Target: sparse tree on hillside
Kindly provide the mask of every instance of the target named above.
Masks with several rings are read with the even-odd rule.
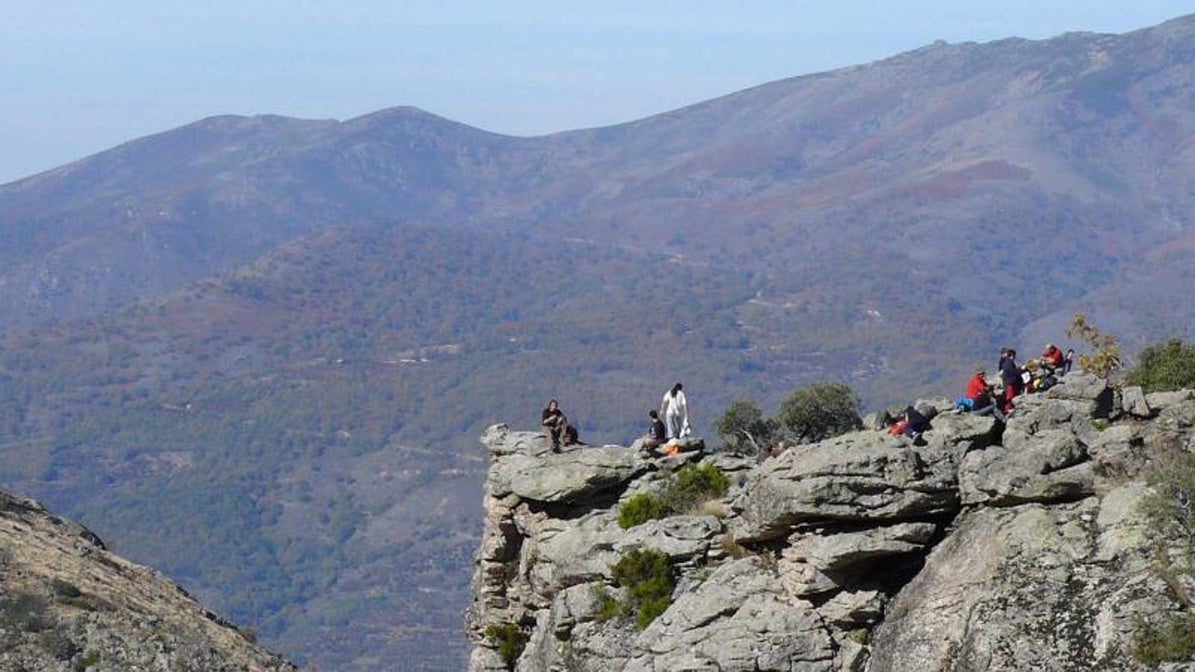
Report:
[[[732,403],[717,421],[716,430],[728,449],[747,454],[757,454],[768,449],[779,429],[779,422],[773,419],[764,417],[762,411],[754,402],[747,400],[737,400]]]
[[[803,442],[815,442],[862,428],[862,420],[859,413],[860,400],[848,385],[838,382],[818,382],[797,390],[782,402],[778,416],[781,425],[790,431]]]

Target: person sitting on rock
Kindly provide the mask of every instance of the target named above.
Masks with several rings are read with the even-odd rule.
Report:
[[[560,409],[557,399],[551,399],[542,413],[541,428],[551,443],[553,453],[559,453],[562,439],[567,437],[568,420]]]
[[[666,430],[664,422],[660,419],[658,411],[652,408],[648,413],[650,424],[648,431],[642,438],[640,446],[649,451],[653,451],[663,443],[666,439]]]
[[[956,408],[967,411],[982,411],[988,409],[992,404],[991,398],[992,387],[986,380],[986,371],[979,368],[968,381],[964,396],[956,401]]]
[[[903,429],[903,435],[915,441],[919,438],[922,433],[930,429],[930,419],[924,414],[911,405],[906,408],[904,416],[905,425]]]
[[[1040,358],[1042,365],[1051,373],[1063,366],[1065,361],[1065,357],[1062,351],[1053,343],[1048,343]]]

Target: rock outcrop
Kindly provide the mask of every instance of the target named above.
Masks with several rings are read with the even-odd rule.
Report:
[[[33,672],[83,671],[105,672],[186,670],[256,672],[295,670],[295,666],[255,645],[249,636],[195,602],[183,589],[154,570],[130,562],[106,550],[102,542],[86,528],[51,515],[38,502],[0,493],[0,669]]]
[[[617,523],[619,505],[635,494],[659,490],[679,463],[618,447],[584,448],[552,456],[539,436],[496,426],[482,440],[495,458],[486,487],[484,543],[477,554],[473,604],[466,618],[475,647],[470,670],[613,670],[808,670],[812,671],[1109,670],[1153,669],[1133,656],[1134,639],[1143,623],[1155,623],[1183,608],[1173,578],[1157,570],[1159,547],[1140,507],[1150,490],[1144,477],[1166,451],[1195,451],[1195,394],[1144,395],[1139,389],[1114,390],[1100,379],[1076,373],[1045,393],[1024,397],[1007,423],[968,414],[943,413],[916,443],[872,430],[792,449],[760,464],[697,450],[684,461],[718,463],[734,483],[724,500],[700,510],[623,529]],[[619,593],[611,566],[634,548],[665,553],[678,579],[669,606],[643,629],[608,612],[609,595]],[[493,628],[506,625],[524,637],[502,657]]]

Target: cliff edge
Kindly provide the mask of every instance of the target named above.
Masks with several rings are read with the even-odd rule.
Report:
[[[943,412],[916,444],[880,431],[861,431],[792,449],[763,463],[705,451],[699,441],[679,456],[655,459],[618,446],[582,448],[556,455],[540,435],[495,425],[481,439],[494,458],[485,487],[485,532],[476,557],[473,600],[465,620],[474,645],[470,671],[530,671],[800,670],[804,671],[1119,670],[1154,669],[1134,649],[1143,627],[1163,625],[1186,608],[1189,577],[1167,568],[1179,543],[1161,543],[1142,505],[1155,490],[1150,479],[1170,456],[1195,451],[1195,392],[1143,394],[1139,388],[1114,389],[1098,378],[1076,373],[1045,393],[1024,397],[1006,425],[989,417]],[[732,484],[720,503],[622,529],[618,509],[636,494],[660,491],[684,463],[716,464]],[[608,606],[631,591],[611,568],[633,551],[657,551],[665,556],[675,585],[664,611],[645,624],[617,616]]]

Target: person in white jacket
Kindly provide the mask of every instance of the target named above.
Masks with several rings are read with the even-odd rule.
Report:
[[[690,432],[686,398],[683,392],[683,385],[678,381],[663,397],[660,412],[664,419],[667,439],[686,437]]]

